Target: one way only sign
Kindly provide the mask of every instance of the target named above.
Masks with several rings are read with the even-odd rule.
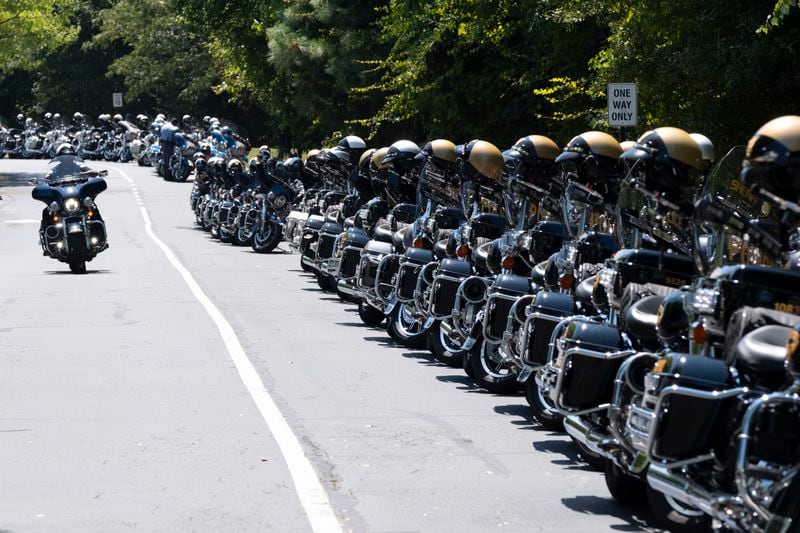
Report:
[[[620,127],[635,126],[638,118],[637,114],[638,110],[637,87],[635,83],[616,83],[612,84],[608,84],[607,91],[609,126],[616,126]]]

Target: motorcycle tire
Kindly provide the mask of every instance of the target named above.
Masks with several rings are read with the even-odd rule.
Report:
[[[327,292],[334,292],[335,284],[335,278],[327,274],[322,273],[318,272],[316,276],[317,281],[318,285],[322,291]]]
[[[237,226],[233,234],[233,239],[232,244],[236,246],[247,246],[251,245],[252,239],[252,233],[248,234],[245,228]]]
[[[212,238],[219,239],[220,237],[219,225],[211,223],[210,232]]]
[[[607,460],[605,457],[598,455],[592,451],[584,444],[571,437],[574,443],[579,450],[579,455],[581,460],[592,468],[599,472],[604,472],[606,467]]]
[[[335,289],[337,295],[343,302],[358,304],[360,300],[352,296],[341,291],[338,287],[338,283],[337,282]]]
[[[711,518],[701,511],[670,498],[646,485],[646,496],[649,507],[657,522],[668,531],[675,533],[695,533],[711,531]]]
[[[473,378],[475,377],[472,365],[472,357],[470,351],[464,351],[464,354],[462,358],[462,369],[468,377]]]
[[[646,489],[646,482],[638,477],[628,474],[621,468],[612,461],[608,460],[605,465],[605,481],[608,489],[613,498],[619,502],[625,504],[643,504],[647,502]]]
[[[86,269],[86,264],[84,260],[74,260],[69,262],[69,268],[73,274],[86,274],[87,270]]]
[[[233,231],[220,225],[218,230],[220,242],[227,244],[232,243],[233,239]]]
[[[437,361],[447,366],[455,368],[462,368],[464,356],[464,351],[452,346],[449,342],[449,338],[441,328],[440,321],[436,320],[428,333],[428,348],[432,353]]]
[[[532,411],[534,418],[545,428],[551,431],[559,432],[563,433],[565,431],[563,425],[563,416],[550,408],[549,402],[542,398],[542,394],[535,380],[534,376],[530,376],[524,386],[526,399]]]
[[[370,326],[378,326],[384,321],[385,317],[384,313],[380,310],[376,309],[362,301],[359,304],[359,316],[364,324]]]
[[[300,265],[303,271],[311,273],[313,270],[310,266],[303,262],[303,257],[301,254],[300,259]]]
[[[143,160],[143,158],[138,158],[137,161],[138,166],[142,167],[146,165],[145,164]]]
[[[412,349],[420,349],[425,348],[427,344],[428,330],[408,313],[406,304],[401,303],[397,303],[388,318],[387,331],[392,339],[406,347]]]
[[[270,253],[276,248],[280,241],[281,237],[276,224],[272,223],[266,224],[263,232],[258,228],[253,231],[250,243],[253,250],[258,253]]]
[[[497,349],[498,345],[492,345],[483,338],[472,348],[469,359],[472,369],[472,376],[478,386],[493,394],[506,395],[514,394],[520,391],[521,385],[517,380],[517,373],[503,368],[490,358],[489,349]]]
[[[180,182],[186,182],[190,174],[190,170],[188,166],[181,166],[178,173],[173,173],[173,181]]]

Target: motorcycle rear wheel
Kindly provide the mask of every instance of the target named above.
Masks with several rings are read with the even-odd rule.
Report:
[[[657,521],[667,530],[676,533],[697,533],[711,530],[711,518],[701,511],[673,499],[653,489],[647,484],[646,493],[648,504]]]
[[[485,339],[481,339],[472,349],[469,359],[472,369],[472,376],[480,387],[491,393],[496,394],[505,395],[514,394],[520,390],[521,386],[517,379],[517,374],[491,359],[490,349],[498,349],[499,345],[495,344],[491,344]]]
[[[418,349],[425,348],[427,344],[428,329],[425,328],[423,324],[416,320],[408,308],[408,304],[401,303],[397,303],[388,318],[388,323],[387,330],[390,336],[393,339],[404,346],[411,349]]]
[[[362,301],[359,304],[359,316],[364,324],[370,326],[378,326],[384,321],[385,317],[383,312]]]
[[[436,320],[428,333],[428,348],[433,354],[437,361],[450,367],[457,368],[461,368],[463,364],[463,360],[465,356],[464,351],[458,346],[453,345],[445,332],[441,329],[441,321]]]
[[[545,428],[552,431],[560,432],[564,433],[563,420],[563,416],[550,407],[549,402],[543,398],[543,394],[535,381],[535,377],[531,375],[525,383],[525,391],[526,399],[531,408],[534,418]]]

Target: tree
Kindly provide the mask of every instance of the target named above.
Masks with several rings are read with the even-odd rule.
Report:
[[[73,0],[0,0],[0,74],[9,73],[18,69],[33,69],[43,57],[77,38],[77,28],[71,24],[70,17]]]

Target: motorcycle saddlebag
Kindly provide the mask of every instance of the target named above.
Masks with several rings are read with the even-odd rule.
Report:
[[[526,364],[532,366],[543,366],[547,361],[550,340],[553,332],[558,323],[565,318],[574,314],[575,306],[573,298],[568,294],[542,290],[537,293],[528,309],[529,313],[533,315],[526,325],[527,344],[523,358]]]
[[[456,294],[461,281],[471,275],[471,268],[469,263],[453,259],[443,259],[440,263],[434,275],[434,280],[431,288],[430,307],[430,311],[436,316],[443,317],[451,315],[454,307]]]
[[[621,333],[617,327],[599,323],[591,323],[572,321],[567,326],[557,345],[559,350],[558,359],[563,374],[560,389],[556,391],[562,406],[574,410],[588,409],[610,402],[617,371],[625,358],[624,356],[609,357],[610,354],[624,350],[626,346]]]
[[[654,414],[651,449],[654,457],[669,460],[682,460],[706,454],[722,439],[726,439],[729,433],[724,430],[730,415],[734,413],[738,401],[736,396],[716,395],[711,393],[732,389],[728,366],[722,361],[706,357],[675,353],[669,356],[668,368],[656,375],[661,399],[660,406]]]
[[[419,248],[409,248],[404,254],[398,273],[397,296],[403,301],[411,301],[417,284],[417,279],[422,266],[434,260],[432,251]]]
[[[501,274],[496,278],[495,283],[490,290],[486,306],[486,317],[484,321],[484,334],[492,340],[501,340],[505,331],[509,314],[512,307],[518,298],[529,293],[530,287],[529,278],[510,274]]]

